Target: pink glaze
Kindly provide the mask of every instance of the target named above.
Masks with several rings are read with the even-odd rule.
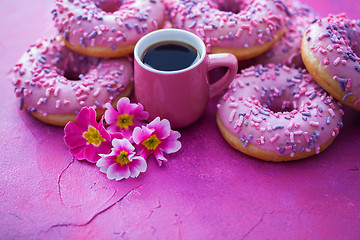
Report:
[[[285,64],[289,66],[299,67],[303,67],[304,65],[302,61],[300,48],[301,46],[301,39],[305,29],[315,17],[315,15],[311,9],[305,5],[301,4],[298,2],[292,2],[288,1],[286,5],[290,14],[289,20],[286,24],[286,30],[285,34],[281,37],[279,41],[275,43],[269,51],[255,59],[256,64],[260,64],[265,65],[269,63],[278,64]]]
[[[16,96],[20,98],[20,109],[26,103],[29,107],[28,111],[37,111],[45,116],[49,113],[54,114],[77,113],[84,106],[88,106],[104,108],[105,103],[110,102],[125,88],[132,82],[133,70],[132,63],[126,58],[109,60],[85,56],[74,52],[65,47],[58,37],[51,39],[44,39],[31,46],[29,50],[25,53],[13,69],[14,75],[13,85],[15,86],[15,90]]]
[[[205,1],[179,0],[170,5],[169,18],[176,28],[184,29],[192,32],[200,36],[207,46],[208,51],[212,47],[235,48],[246,48],[261,45],[275,38],[277,31],[285,26],[286,7],[279,1],[269,0],[250,0],[242,1],[237,3],[241,8],[239,13],[226,12],[219,9],[225,8],[222,3],[218,3]],[[227,4],[226,8],[235,11],[233,6]]]
[[[162,25],[164,18],[165,6],[161,0],[103,0],[99,1],[83,0],[56,0],[56,8],[53,12],[54,16],[55,24],[59,31],[68,42],[73,45],[81,44],[85,48],[89,46],[106,46],[115,50],[116,47],[134,44],[143,36],[147,33],[157,29]]]
[[[322,19],[315,19],[306,31],[306,39],[308,42],[312,52],[320,62],[322,67],[330,74],[333,76],[333,80],[338,82],[342,93],[342,100],[345,101],[347,97],[354,95],[357,99],[354,103],[354,105],[360,104],[360,24],[360,20],[349,20],[344,13],[339,15],[330,15],[329,17]]]
[[[305,70],[298,70],[284,66],[269,65],[265,67],[258,65],[242,70],[241,74],[236,77],[230,86],[226,94],[219,100],[218,109],[221,119],[227,129],[243,141],[245,147],[250,143],[260,148],[280,154],[288,154],[292,155],[298,151],[308,151],[315,149],[318,154],[320,150],[320,145],[326,142],[332,137],[336,136],[342,126],[342,111],[339,104],[319,86]]]

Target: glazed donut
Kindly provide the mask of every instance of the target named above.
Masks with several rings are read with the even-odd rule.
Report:
[[[342,119],[343,112],[340,104],[324,91],[311,77],[305,70],[290,68],[285,65],[274,65],[270,64],[265,66],[261,65],[253,66],[244,70],[234,79],[225,95],[219,100],[217,118],[217,124],[225,140],[234,148],[246,154],[263,160],[276,162],[302,159],[319,153],[327,148],[338,134],[343,124]]]
[[[105,110],[105,104],[108,102],[116,103],[118,99],[124,96],[129,96],[133,88],[133,69],[132,62],[127,58],[113,59],[109,60],[90,57],[74,52],[63,45],[59,37],[51,39],[44,39],[31,46],[29,50],[25,53],[13,69],[14,75],[13,85],[15,86],[15,90],[16,96],[20,98],[20,109],[25,108],[29,110],[35,117],[44,122],[52,125],[61,126],[65,126],[70,120],[75,122],[77,113],[85,106],[91,106],[95,108],[99,119]]]
[[[221,2],[196,1],[190,0],[178,0],[169,5],[168,18],[173,24],[175,28],[180,28],[197,34],[205,43],[207,47],[207,51],[213,53],[219,53],[226,52],[234,54],[239,60],[252,58],[265,52],[282,36],[285,31],[285,25],[286,9],[282,2],[277,0],[261,0],[227,1],[226,8],[236,12],[228,12],[222,11],[223,6]],[[237,5],[229,5],[232,3]]]
[[[53,12],[55,24],[63,38],[66,45],[73,50],[83,54],[98,57],[119,57],[132,53],[135,45],[138,40],[147,33],[156,30],[161,27],[164,21],[165,6],[162,0],[60,0],[56,0],[56,8]]]
[[[304,63],[309,72],[319,84],[339,101],[348,106],[360,111],[360,30],[360,20],[351,20],[347,18],[345,14],[340,14],[321,19],[315,19],[305,32],[302,41],[301,50]]]
[[[279,41],[274,44],[270,50],[263,54],[255,58],[255,64],[260,64],[265,65],[270,63],[277,64],[285,64],[289,66],[298,67],[304,67],[301,56],[301,40],[306,28],[315,17],[315,15],[311,9],[305,5],[300,4],[295,2],[285,4],[291,14],[291,16],[286,24],[286,29],[285,34],[281,37]]]

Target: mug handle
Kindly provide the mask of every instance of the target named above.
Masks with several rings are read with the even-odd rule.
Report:
[[[218,67],[227,67],[228,69],[224,76],[214,83],[210,85],[210,98],[211,98],[219,94],[228,87],[228,86],[234,78],[238,70],[238,63],[237,59],[233,54],[227,53],[218,53],[216,54],[209,54],[208,57],[208,71]]]

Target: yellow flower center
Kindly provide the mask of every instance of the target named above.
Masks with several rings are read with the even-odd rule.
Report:
[[[152,134],[148,139],[143,141],[142,144],[149,150],[155,150],[157,147],[161,142],[161,140],[159,140],[155,134]]]
[[[131,115],[125,114],[118,116],[117,126],[118,126],[122,129],[128,129],[130,125],[131,127],[133,124],[133,120],[132,122],[133,116]]]
[[[86,145],[87,144],[92,144],[96,146],[99,146],[103,140],[104,141],[106,140],[102,137],[97,129],[91,126],[89,126],[87,131],[83,133],[83,136],[87,141]]]
[[[118,163],[122,166],[126,165],[127,164],[130,162],[128,157],[128,153],[124,150],[123,149],[117,157],[116,160],[117,164]]]

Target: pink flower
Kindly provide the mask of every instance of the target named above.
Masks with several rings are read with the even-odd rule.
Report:
[[[181,136],[179,132],[171,130],[169,121],[165,119],[160,120],[159,116],[146,126],[136,127],[133,132],[133,138],[134,142],[138,145],[138,152],[145,160],[153,152],[160,167],[162,165],[162,161],[167,161],[163,154],[163,152],[168,154],[177,152],[181,147],[181,143],[177,139]]]
[[[107,109],[105,112],[105,121],[109,124],[108,131],[112,133],[115,132],[120,132],[127,138],[131,137],[133,129],[138,126],[143,125],[145,120],[148,118],[148,113],[143,110],[143,106],[140,104],[132,104],[128,98],[124,97],[118,101],[117,106],[117,112],[109,102],[105,105]]]
[[[100,158],[99,154],[105,154],[111,152],[111,138],[110,134],[106,131],[103,125],[103,117],[98,124],[96,120],[96,111],[92,108],[83,107],[77,116],[76,120],[77,124],[71,121],[65,126],[64,130],[65,134],[64,139],[65,143],[70,149],[70,153],[78,159],[85,159],[90,162],[94,163]]]
[[[118,139],[114,138],[112,142],[113,147],[110,154],[100,154],[101,158],[97,161],[96,166],[100,167],[100,171],[106,174],[109,179],[114,179],[118,181],[124,178],[126,179],[130,177],[134,178],[138,176],[142,172],[146,172],[147,166],[145,159],[139,156],[136,156],[134,150],[135,149],[128,139]]]

